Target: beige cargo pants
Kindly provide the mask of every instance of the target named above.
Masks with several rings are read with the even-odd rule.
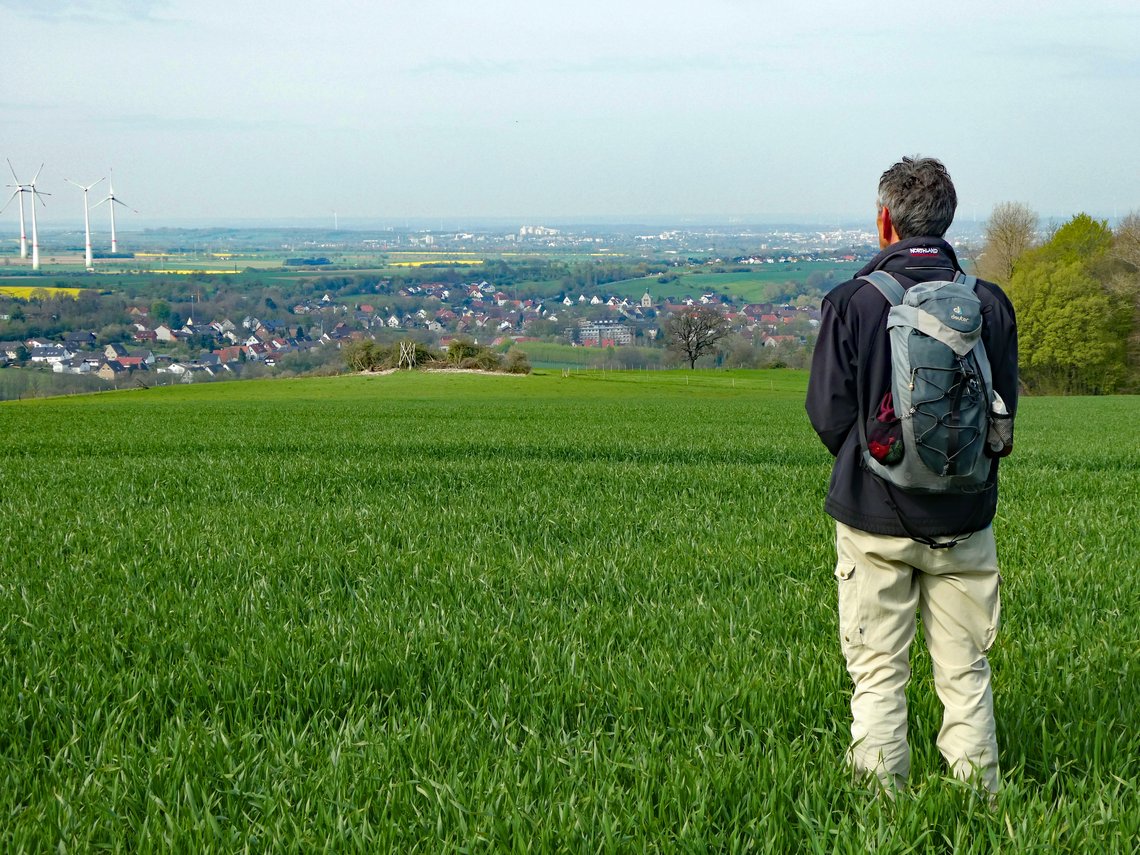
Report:
[[[936,744],[956,778],[977,780],[993,793],[1000,787],[990,668],[986,655],[995,638],[1000,621],[999,575],[992,527],[977,532],[951,549],[934,549],[907,538],[870,534],[837,522],[837,565],[839,626],[842,649],[854,687],[851,704],[853,719],[849,762],[858,777],[873,775],[888,788],[904,788],[910,770],[905,689],[910,675],[909,649],[916,630],[916,611],[921,614],[925,638],[932,659],[935,688],[945,712]]]

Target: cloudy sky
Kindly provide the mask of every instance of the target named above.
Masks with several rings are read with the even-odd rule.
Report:
[[[181,222],[298,219],[354,221],[446,217],[449,227],[493,217],[556,223],[560,218],[818,220],[871,218],[878,175],[898,156],[922,152],[944,159],[960,191],[959,217],[984,217],[996,201],[1024,201],[1047,217],[1086,211],[1107,218],[1140,207],[1140,3],[1099,0],[983,0],[931,5],[779,0],[481,0],[329,0],[319,3],[290,0],[0,0],[5,49],[0,74],[0,150],[24,181],[45,161],[40,186],[53,194],[43,220],[80,217],[79,193],[64,178],[87,184],[113,170],[116,194],[140,210],[125,227]],[[14,226],[14,205],[0,217],[0,231]]]

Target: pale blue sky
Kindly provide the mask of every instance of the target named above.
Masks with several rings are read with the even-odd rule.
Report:
[[[877,175],[899,155],[918,152],[943,158],[960,189],[960,217],[984,216],[997,201],[1023,201],[1049,217],[1085,210],[1103,217],[1140,208],[1140,7],[1136,2],[957,2],[932,12],[927,5],[723,0],[577,0],[573,3],[430,0],[235,3],[230,0],[0,0],[5,49],[0,79],[0,156],[11,158],[23,180],[43,161],[42,187],[53,193],[43,221],[80,217],[79,193],[62,179],[90,183],[114,168],[116,193],[143,212],[122,221],[127,228],[181,220],[324,218],[335,208],[344,223],[360,218],[444,217],[457,224],[495,216],[534,222],[573,216],[822,219],[872,217]]]

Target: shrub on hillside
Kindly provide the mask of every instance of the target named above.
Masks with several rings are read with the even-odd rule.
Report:
[[[446,351],[446,361],[456,367],[461,367],[465,361],[476,358],[481,350],[485,350],[470,339],[462,337],[457,337],[450,342]]]
[[[530,373],[531,367],[525,353],[514,349],[508,352],[505,364],[502,355],[487,347],[479,345],[468,339],[455,339],[444,354],[421,343],[414,343],[414,367],[446,367],[485,371],[505,371],[524,374]],[[411,340],[381,344],[369,338],[346,345],[342,352],[343,363],[352,371],[374,371],[407,367],[407,346]]]
[[[342,349],[342,358],[346,366],[353,371],[369,371],[376,370],[382,358],[379,347],[375,341],[367,339],[353,342]]]
[[[504,370],[509,373],[520,374],[527,374],[531,373],[531,366],[525,352],[512,347],[508,352],[506,358],[506,362]]]
[[[479,348],[477,353],[462,360],[459,364],[459,368],[489,371],[497,371],[501,369],[501,357],[496,353],[487,348]]]
[[[371,371],[392,369],[401,367],[401,361],[404,351],[402,346],[406,346],[410,340],[385,344],[381,344],[369,338],[348,344],[342,351],[344,364],[352,371]],[[411,342],[414,346],[414,366],[436,365],[444,362],[444,355],[419,342]]]

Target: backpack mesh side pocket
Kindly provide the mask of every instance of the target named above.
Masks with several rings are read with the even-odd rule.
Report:
[[[989,414],[986,449],[988,456],[993,457],[1003,457],[1011,453],[1013,446],[1013,416],[1009,413],[1004,401],[995,390]]]
[[[882,399],[876,412],[866,422],[867,451],[876,461],[885,465],[895,465],[903,459],[904,451],[902,424],[894,409],[892,393],[888,391]]]

